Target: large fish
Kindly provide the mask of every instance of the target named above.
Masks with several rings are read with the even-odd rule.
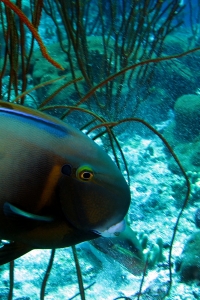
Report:
[[[86,240],[94,239],[100,235],[111,236],[124,230],[124,223],[123,219],[128,210],[130,202],[130,194],[128,185],[118,169],[107,154],[96,144],[81,132],[60,120],[28,108],[0,101],[0,235],[0,239],[12,241],[0,247],[0,264],[6,263],[20,256],[33,249],[40,248],[58,248],[70,246]]]

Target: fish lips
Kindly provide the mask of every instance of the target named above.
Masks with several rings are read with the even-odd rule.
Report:
[[[63,212],[66,218],[75,228],[86,231],[92,231],[94,230],[102,232],[108,229],[112,226],[122,221],[128,210],[130,203],[130,192],[127,183],[122,176],[123,180],[119,185],[113,184],[112,180],[104,182],[101,180],[98,181],[84,182],[69,178],[67,185],[65,178],[61,181],[59,189],[59,198]]]

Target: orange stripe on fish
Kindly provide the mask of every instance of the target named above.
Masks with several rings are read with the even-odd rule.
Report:
[[[61,166],[59,165],[54,165],[50,172],[49,176],[48,177],[44,186],[43,192],[42,192],[40,204],[39,209],[41,209],[48,201],[52,195],[55,190],[55,187],[60,177],[61,173]]]

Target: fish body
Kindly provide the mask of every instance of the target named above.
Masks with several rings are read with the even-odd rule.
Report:
[[[14,241],[15,250],[17,245],[27,245],[15,255],[10,251],[12,244],[2,247],[3,258],[1,260],[1,248],[0,252],[0,264],[4,263],[21,255],[28,249],[41,248],[57,248],[70,246],[86,240],[92,239],[111,228],[116,224],[121,222],[128,210],[130,202],[130,194],[128,185],[118,169],[106,153],[83,133],[60,120],[44,114],[40,112],[13,104],[0,101],[0,138],[1,142],[0,153],[0,239]],[[5,255],[9,247],[9,251],[10,255]]]

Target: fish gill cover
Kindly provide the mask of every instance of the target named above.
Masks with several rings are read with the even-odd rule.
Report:
[[[112,158],[122,173],[129,185],[131,193],[131,203],[127,218],[127,231],[115,238],[100,238],[68,248],[48,250],[34,250],[8,264],[0,266],[0,299],[7,299],[133,299],[200,299],[199,285],[200,275],[200,232],[198,228],[200,189],[200,130],[199,126],[200,114],[200,59],[200,44],[199,28],[200,0],[138,1],[134,0],[120,1],[74,0],[14,1],[0,0],[1,39],[0,76],[0,99],[5,102],[4,107],[10,107],[15,103],[52,115],[80,129],[103,148]],[[13,241],[2,241],[0,249],[6,249]]]

